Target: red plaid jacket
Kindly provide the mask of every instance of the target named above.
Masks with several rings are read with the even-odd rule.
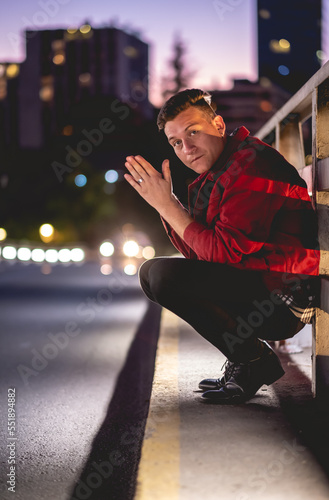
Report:
[[[200,175],[189,187],[189,203],[188,210],[194,220],[186,229],[182,240],[164,220],[163,222],[169,237],[176,248],[187,258],[222,263],[243,269],[263,271],[272,273],[289,273],[315,276],[319,274],[319,257],[316,216],[311,204],[306,185],[295,168],[284,159],[276,150],[254,137],[249,136],[249,131],[243,126],[229,137],[224,150],[215,165],[208,171]]]

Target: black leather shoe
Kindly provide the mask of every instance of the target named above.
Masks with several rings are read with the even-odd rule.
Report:
[[[254,360],[244,363],[234,363],[230,371],[229,377],[223,386],[216,390],[209,390],[202,395],[202,399],[206,401],[222,404],[236,404],[244,402],[253,397],[263,384],[270,385],[283,376],[285,372],[282,367],[279,359],[270,347],[262,356]]]
[[[216,379],[204,379],[199,383],[199,387],[202,391],[217,390],[218,390],[225,385],[225,382],[229,380],[231,372],[233,368],[234,364],[232,361],[226,360],[222,368],[222,371],[224,367],[224,372],[222,376],[220,378]]]

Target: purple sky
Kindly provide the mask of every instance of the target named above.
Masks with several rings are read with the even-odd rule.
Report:
[[[228,87],[233,76],[253,79],[257,78],[256,55],[256,0],[224,0],[216,3],[228,6],[226,11],[218,12],[215,7],[216,2],[209,0],[190,0],[186,1],[168,0],[163,2],[147,0],[123,0],[113,2],[106,0],[2,0],[0,10],[0,61],[22,61],[25,56],[24,46],[20,33],[26,28],[39,29],[74,26],[81,26],[87,19],[93,27],[107,26],[113,21],[118,28],[139,32],[142,39],[150,44],[150,98],[156,105],[160,78],[166,73],[167,62],[172,53],[173,40],[176,33],[180,33],[188,49],[187,58],[188,66],[195,73],[191,84],[198,87],[213,88]],[[328,5],[329,0],[323,0]]]

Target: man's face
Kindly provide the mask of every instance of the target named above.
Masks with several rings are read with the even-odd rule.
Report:
[[[195,107],[190,107],[177,115],[174,119],[167,122],[165,126],[164,130],[169,142],[173,147],[176,154],[183,163],[197,173],[201,174],[209,170],[218,159],[224,148],[226,140],[224,135],[225,131],[225,125],[221,117],[217,115],[210,123],[202,111]]]

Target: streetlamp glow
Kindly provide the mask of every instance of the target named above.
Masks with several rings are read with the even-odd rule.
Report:
[[[45,259],[45,251],[42,249],[34,248],[31,253],[31,257],[34,262],[43,262]]]
[[[70,250],[71,257],[71,261],[74,262],[81,262],[83,261],[85,257],[85,253],[83,249],[79,248],[74,248]]]
[[[41,240],[46,243],[52,241],[54,236],[54,228],[51,224],[45,223],[47,224],[42,224],[39,229],[39,232]]]
[[[32,253],[30,248],[22,247],[17,250],[17,258],[22,261],[29,261],[31,258],[31,253]]]
[[[128,257],[134,257],[138,254],[139,250],[139,246],[137,242],[133,240],[128,240],[123,246],[123,253]]]
[[[151,259],[155,256],[155,249],[151,246],[147,246],[143,248],[142,255],[146,260]]]
[[[101,244],[99,250],[102,256],[105,257],[110,257],[114,252],[114,247],[112,243],[107,241]]]
[[[137,272],[137,267],[133,264],[127,264],[124,268],[124,273],[130,276],[132,276],[136,274]]]
[[[6,239],[7,235],[7,233],[5,229],[4,228],[0,228],[0,241],[2,241]]]
[[[12,260],[16,258],[16,256],[17,252],[15,247],[11,246],[7,246],[2,249],[2,254],[3,258],[10,260]]]

